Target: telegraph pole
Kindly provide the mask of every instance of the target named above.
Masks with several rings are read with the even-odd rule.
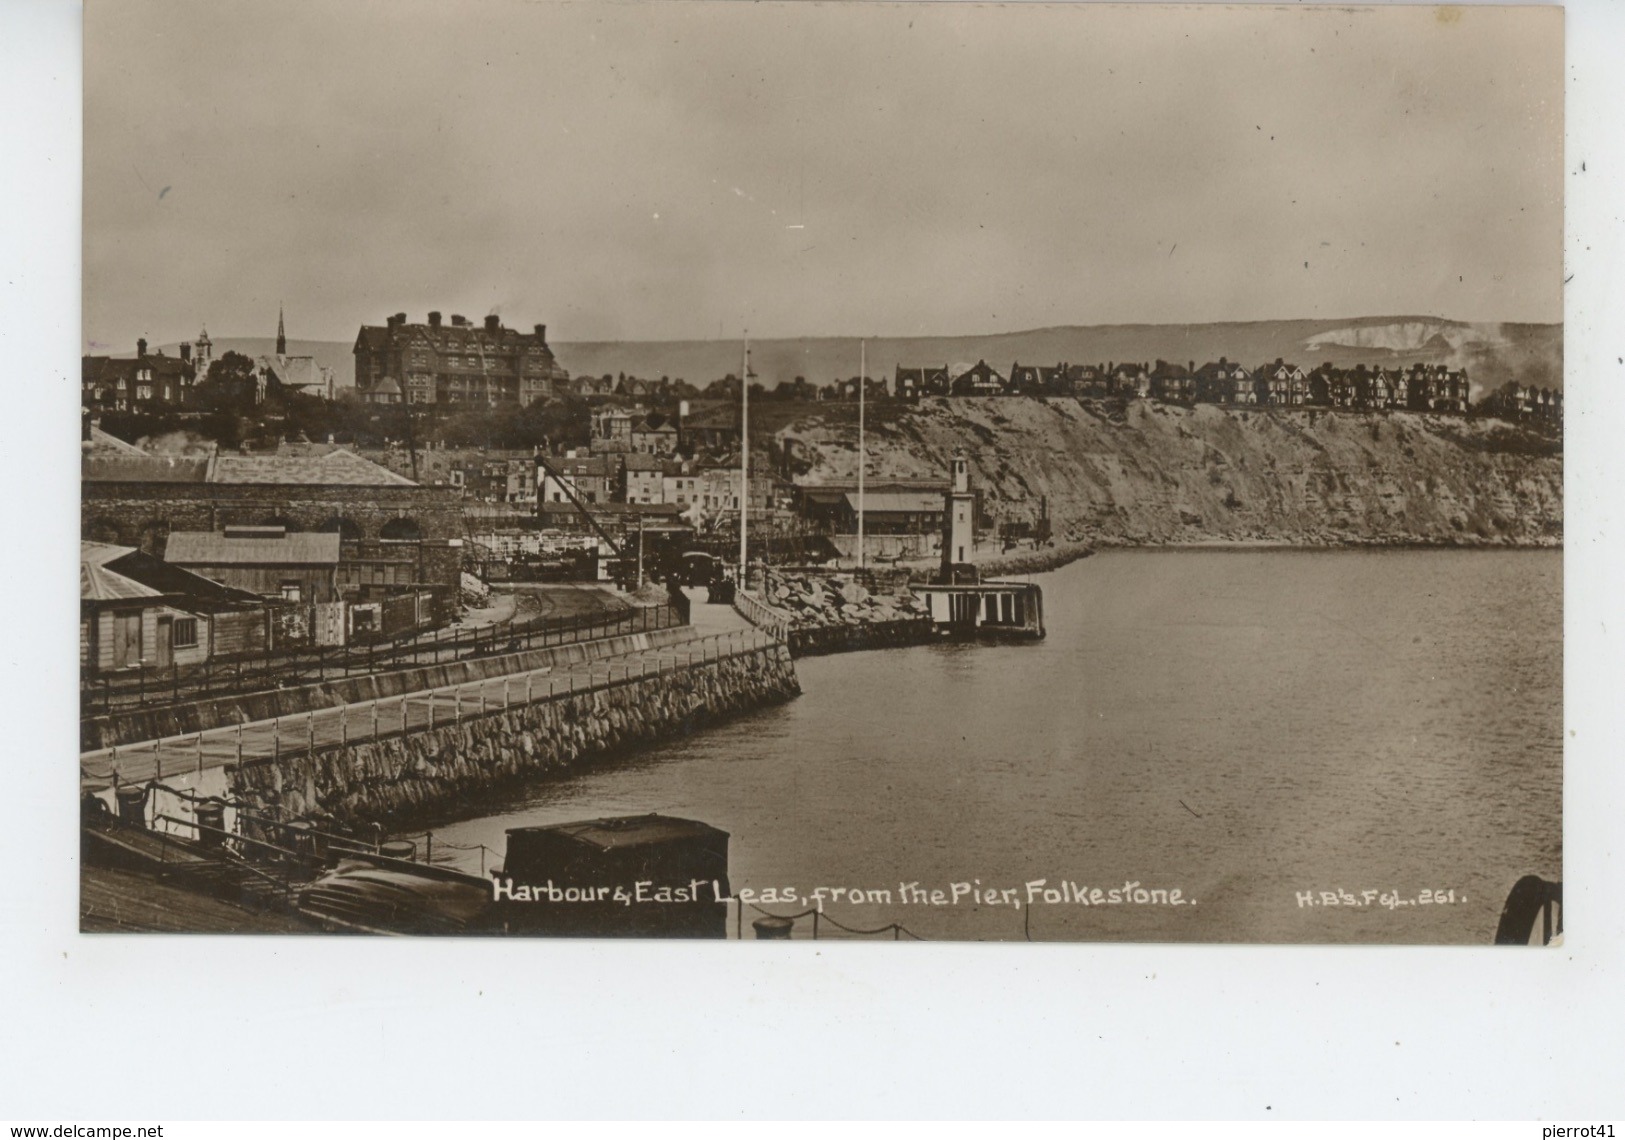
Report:
[[[742,394],[741,415],[739,523],[739,575],[738,588],[742,590],[746,587],[747,557],[748,474],[749,462],[748,423],[748,395],[750,372],[750,356],[748,334],[746,329],[744,345],[741,384]]]
[[[859,394],[858,501],[857,524],[858,565],[860,570],[865,567],[865,468],[866,464],[865,435],[866,345],[866,341],[860,339],[860,371],[858,381]]]

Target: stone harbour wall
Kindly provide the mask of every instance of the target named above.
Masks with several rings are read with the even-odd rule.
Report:
[[[300,715],[312,710],[393,698],[408,693],[553,666],[559,668],[664,646],[678,645],[694,636],[688,627],[671,628],[433,665],[419,665],[277,689],[220,696],[153,708],[137,708],[81,720],[81,750],[90,750],[191,734],[217,727]]]
[[[461,722],[246,763],[230,772],[231,790],[240,800],[270,818],[288,821],[324,816],[342,826],[390,825],[453,809],[461,798],[524,779],[567,771],[624,748],[686,734],[741,712],[794,697],[801,689],[786,645],[775,645],[554,699],[463,718]]]

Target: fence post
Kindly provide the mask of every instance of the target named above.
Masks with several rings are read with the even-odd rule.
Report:
[[[273,760],[279,760],[280,754],[280,717],[273,718]]]
[[[454,723],[460,723],[461,703],[461,686],[454,688]]]
[[[378,700],[375,696],[371,703],[372,723],[372,736],[375,740],[379,735],[379,723]]]
[[[316,748],[316,737],[314,721],[314,710],[311,710],[307,713],[309,742],[308,750],[312,755]]]
[[[243,759],[244,727],[243,722],[239,721],[237,727],[236,754],[237,765],[241,766]]]
[[[428,728],[432,731],[434,728],[434,690],[430,689],[428,695]]]
[[[510,689],[509,691],[510,678],[505,674],[503,681],[503,708],[506,709],[510,706]]]
[[[197,751],[196,755],[197,767],[197,774],[201,776],[204,768],[203,739],[203,734],[201,730],[197,733]]]

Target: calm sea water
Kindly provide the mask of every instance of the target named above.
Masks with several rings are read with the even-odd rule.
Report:
[[[1561,554],[1556,552],[1162,552],[1109,552],[1043,576],[1049,638],[1031,646],[946,645],[800,660],[803,697],[684,739],[536,785],[481,817],[437,828],[436,843],[502,845],[506,827],[650,810],[699,818],[730,832],[735,888],[791,887],[803,898],[819,887],[893,891],[890,902],[826,901],[828,915],[857,927],[899,921],[924,938],[1489,943],[1507,890],[1524,873],[1561,878]],[[904,902],[900,885],[1006,891],[1024,904],[1035,879],[1069,900],[1025,906]],[[1189,904],[1079,905],[1063,882],[1090,889],[1180,890]],[[1380,892],[1367,906],[1319,906],[1320,891]],[[1418,900],[1428,890],[1455,901],[1390,907],[1382,898]],[[459,865],[478,871],[478,856],[462,853]]]

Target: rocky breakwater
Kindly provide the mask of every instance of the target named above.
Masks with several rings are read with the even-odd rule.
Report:
[[[762,598],[788,619],[790,650],[795,657],[885,646],[917,644],[931,639],[931,627],[924,603],[909,590],[907,571],[835,574],[804,572],[766,571]]]
[[[798,695],[801,689],[786,647],[777,643],[564,696],[463,718],[459,722],[242,764],[230,772],[231,792],[255,813],[277,820],[324,818],[341,826],[364,827],[377,822],[389,829],[451,811],[466,798],[537,777],[566,772],[629,747],[691,732],[735,714]]]

